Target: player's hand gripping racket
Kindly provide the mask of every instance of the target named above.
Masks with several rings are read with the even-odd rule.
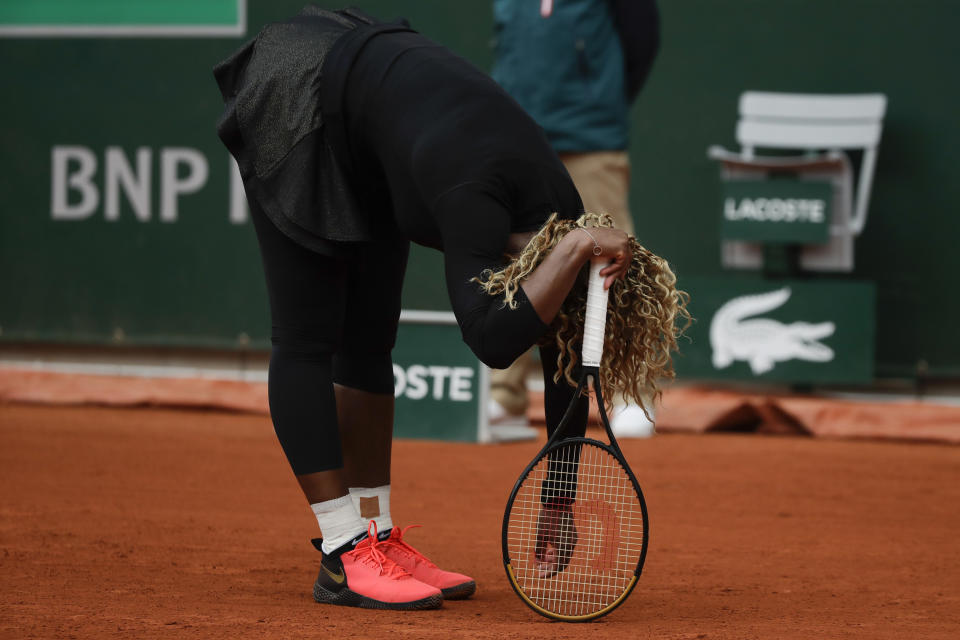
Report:
[[[598,272],[608,264],[606,260],[596,259],[591,264],[582,355],[582,371],[577,391],[562,420],[542,450],[522,472],[507,503],[502,530],[503,562],[512,587],[527,605],[548,618],[569,621],[588,621],[609,613],[627,598],[642,571],[648,540],[648,519],[642,492],[615,439],[606,414],[599,379],[599,367],[602,356],[608,293]],[[592,378],[600,415],[610,444],[583,437],[564,437],[565,432],[588,376]]]

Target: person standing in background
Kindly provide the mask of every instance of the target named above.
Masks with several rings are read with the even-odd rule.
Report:
[[[493,0],[496,41],[496,59],[492,76],[544,130],[548,139],[558,153],[581,196],[585,210],[611,214],[616,227],[634,236],[634,225],[628,208],[629,164],[628,154],[629,110],[647,78],[659,46],[659,16],[655,0]],[[529,352],[506,370],[492,370],[490,416],[493,423],[515,422],[525,414],[528,402],[525,380],[532,360]],[[639,405],[621,404],[615,408],[611,425],[618,436],[647,437],[653,433],[653,424]],[[646,403],[652,416],[653,403]]]

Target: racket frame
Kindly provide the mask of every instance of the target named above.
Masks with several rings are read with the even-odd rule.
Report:
[[[560,422],[544,446],[521,473],[510,494],[504,513],[501,537],[504,567],[511,586],[524,603],[539,614],[551,619],[572,622],[586,622],[608,614],[624,602],[635,586],[643,568],[649,541],[649,523],[646,503],[641,489],[613,434],[605,408],[599,378],[599,366],[583,366],[579,382],[575,393]],[[529,474],[554,448],[577,443],[588,444],[607,451],[619,462],[633,486],[641,507],[643,531],[643,538],[639,560],[633,576],[623,593],[611,603],[598,611],[580,615],[568,615],[552,612],[538,605],[527,596],[519,585],[512,566],[508,545],[509,516],[516,497]],[[587,437],[564,437],[563,434],[574,414],[576,405],[586,386],[588,378],[592,378],[601,420],[610,444]]]

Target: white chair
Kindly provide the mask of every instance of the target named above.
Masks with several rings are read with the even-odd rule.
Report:
[[[853,267],[853,240],[863,229],[866,221],[877,152],[886,105],[886,96],[882,94],[834,95],[779,93],[748,91],[741,94],[736,137],[742,149],[738,154],[715,145],[708,149],[708,157],[722,162],[721,174],[724,180],[765,179],[776,173],[796,174],[797,179],[827,181],[833,183],[834,191],[829,243],[820,245],[804,245],[799,262],[803,269],[823,271],[850,271]],[[760,244],[737,241],[723,241],[723,266],[737,268],[761,268],[763,263],[763,250]],[[854,190],[850,159],[843,150],[863,150],[858,182]],[[804,151],[798,155],[756,155],[757,148]]]

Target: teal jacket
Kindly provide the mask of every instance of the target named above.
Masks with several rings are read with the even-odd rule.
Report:
[[[629,106],[646,78],[659,44],[659,20],[654,0],[553,0],[550,15],[541,15],[541,8],[550,4],[537,0],[493,0],[496,35],[496,60],[492,76],[542,127],[557,152],[576,152],[626,149],[628,144]]]

